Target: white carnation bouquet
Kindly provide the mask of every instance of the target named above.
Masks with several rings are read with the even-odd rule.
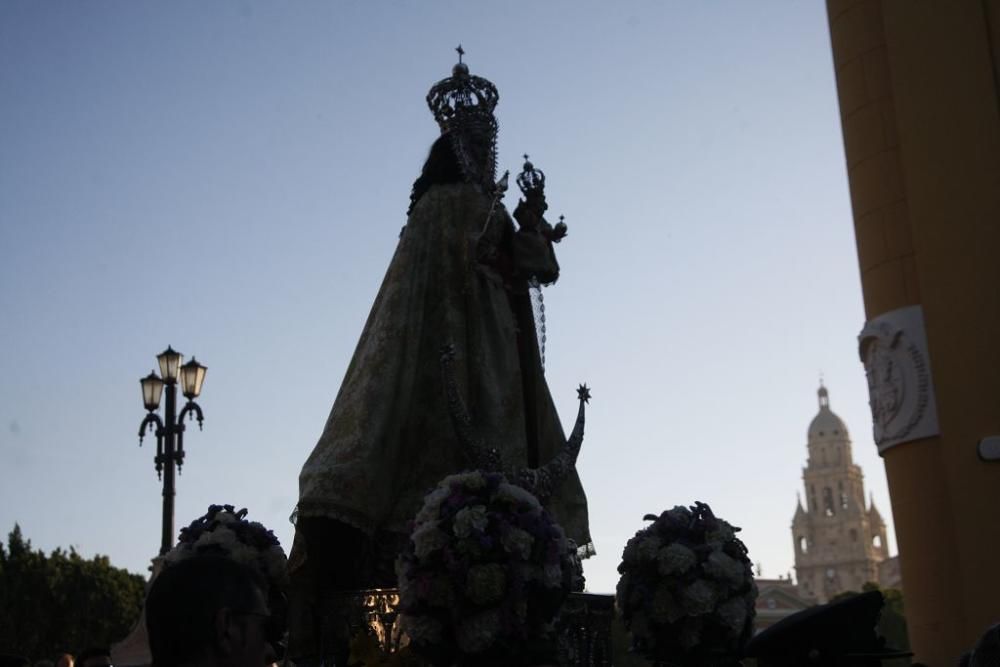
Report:
[[[165,565],[169,565],[195,555],[222,555],[248,566],[259,574],[270,588],[276,588],[283,593],[288,589],[287,557],[274,533],[258,522],[246,521],[247,509],[235,510],[233,505],[211,505],[205,515],[195,520],[188,526],[181,529],[177,545],[165,555]]]
[[[574,552],[560,527],[531,493],[507,482],[502,474],[478,471],[447,476],[426,498],[415,519],[409,541],[396,563],[400,592],[401,626],[416,649],[435,663],[446,664],[462,661],[485,664],[495,661],[508,665],[523,664],[551,638],[551,622],[578,575]]]
[[[757,591],[745,545],[734,534],[741,530],[714,516],[707,504],[697,502],[691,508],[678,506],[657,516],[647,515],[652,524],[640,530],[626,545],[618,571],[622,575],[617,588],[616,603],[633,640],[633,650],[656,663],[687,666],[720,666],[737,664],[746,643],[752,635]]]
[[[287,596],[289,585],[286,555],[274,533],[258,522],[246,521],[247,509],[236,510],[233,505],[211,505],[205,515],[195,520],[188,526],[181,529],[178,542],[164,557],[165,568],[191,557],[206,555],[216,555],[229,558],[244,565],[259,574],[266,587],[265,593],[271,616],[267,631],[273,635],[271,644],[279,658],[283,655],[286,643],[285,632],[287,613]]]

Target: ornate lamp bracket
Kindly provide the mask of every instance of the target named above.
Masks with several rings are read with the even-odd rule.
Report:
[[[146,431],[155,429],[155,433],[159,441],[162,437],[163,423],[156,413],[150,412],[145,417],[141,423],[138,433],[140,447],[141,447]]]
[[[178,424],[182,424],[186,417],[189,419],[196,417],[199,426],[199,430],[202,430],[204,418],[202,410],[198,404],[192,400],[189,400],[181,411],[178,417]]]

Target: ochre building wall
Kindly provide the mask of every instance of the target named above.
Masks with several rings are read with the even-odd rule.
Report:
[[[985,436],[1000,434],[1000,113],[997,68],[1000,63],[1000,3],[996,0],[828,0],[827,4],[865,308],[869,320],[893,309],[916,304],[922,305],[941,435],[891,447],[884,456],[899,550],[907,618],[915,659],[931,665],[952,665],[1000,615],[1000,465],[979,460],[975,445]]]

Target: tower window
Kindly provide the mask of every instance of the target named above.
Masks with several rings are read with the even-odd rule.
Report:
[[[882,540],[880,535],[875,535],[872,539],[872,545],[877,549],[882,549]]]
[[[806,554],[808,551],[808,546],[806,537],[800,536],[798,539],[798,546],[800,554]]]
[[[831,518],[835,513],[832,489],[825,487],[823,492],[824,504],[824,515]]]
[[[850,537],[852,541],[853,542],[857,542],[858,537],[858,533],[855,529],[851,529],[850,532]]]

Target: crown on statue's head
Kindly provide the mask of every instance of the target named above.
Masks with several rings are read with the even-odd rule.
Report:
[[[459,54],[459,62],[453,67],[452,76],[437,82],[430,90],[426,99],[429,107],[442,132],[459,131],[482,128],[496,132],[497,123],[493,114],[499,98],[498,90],[494,84],[487,79],[470,74],[468,66],[461,61],[464,51],[460,45],[456,50]]]
[[[545,177],[544,172],[535,168],[528,158],[530,157],[526,154],[523,156],[525,160],[522,172],[517,176],[517,182],[520,189],[526,198],[543,194],[544,193]]]

